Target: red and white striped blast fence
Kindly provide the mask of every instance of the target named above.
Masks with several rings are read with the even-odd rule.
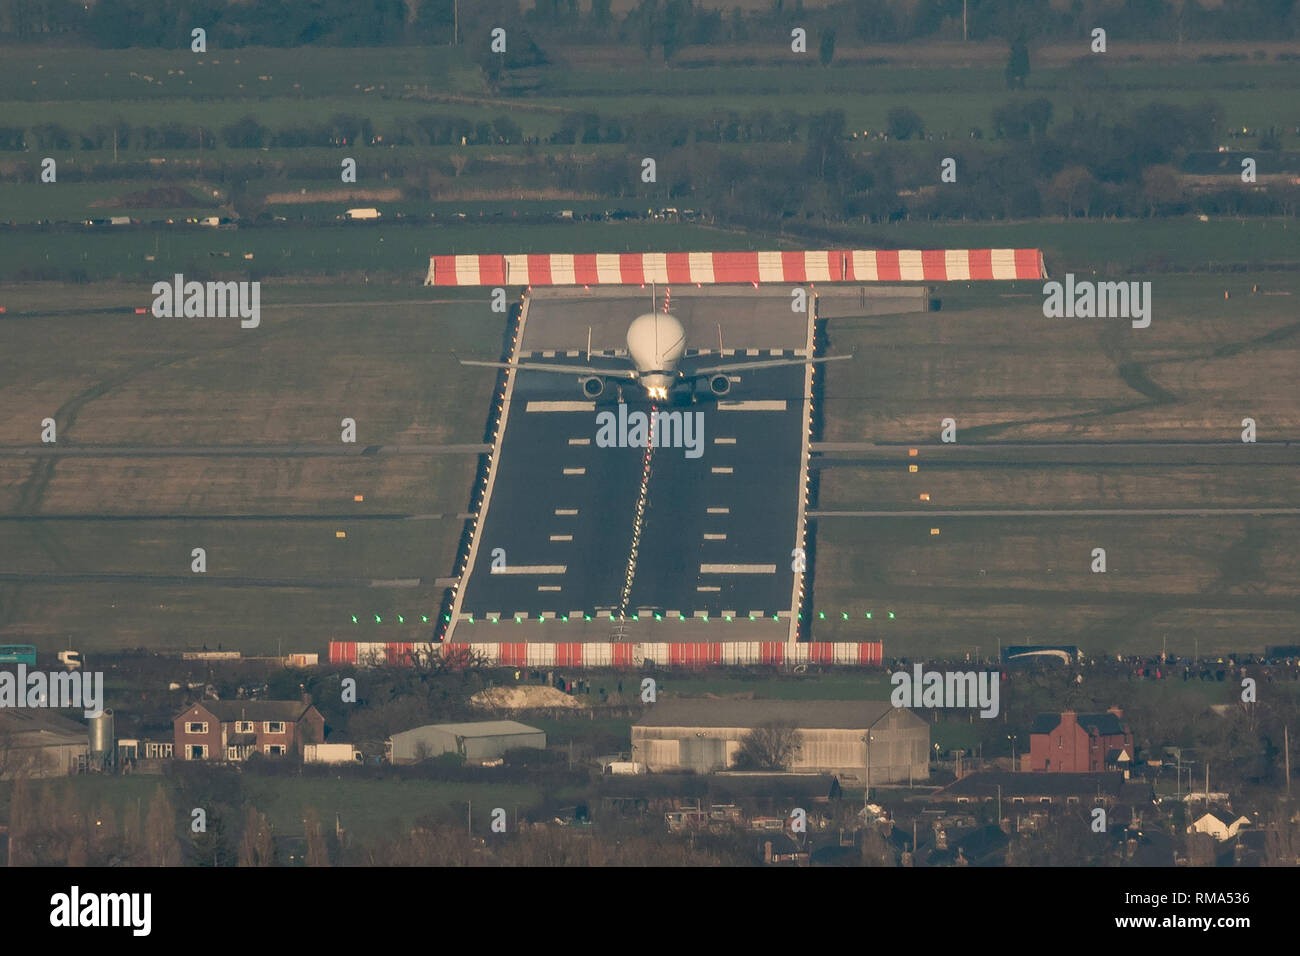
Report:
[[[467,652],[488,665],[508,667],[563,666],[577,668],[639,668],[652,661],[657,666],[697,667],[762,665],[775,666],[795,666],[801,664],[833,665],[854,667],[881,666],[883,654],[882,642],[814,642],[792,643],[783,641],[723,642],[494,642],[472,643],[360,642],[330,641],[329,663],[362,666],[409,666],[433,652],[449,658]]]
[[[1047,277],[1042,255],[1038,249],[864,250],[773,252],[710,252],[591,254],[446,255],[432,256],[424,285],[443,286],[491,286],[640,285],[652,282],[685,284],[913,281],[1035,280]]]

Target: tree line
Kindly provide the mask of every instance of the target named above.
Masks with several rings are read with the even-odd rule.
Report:
[[[476,0],[459,4],[459,37],[486,35],[491,26],[520,26],[570,44],[634,43],[669,60],[684,46],[752,43],[801,25],[813,33],[835,29],[864,43],[895,43],[932,39],[961,39],[964,25],[970,40],[1009,39],[1024,31],[1030,39],[1079,40],[1099,26],[1130,41],[1287,40],[1300,35],[1300,6],[1276,0],[1237,0],[1230,4],[1160,0],[1107,5],[1102,16],[1093,4],[1025,4],[1020,0],[927,0],[904,4],[886,0],[847,0],[808,10],[800,0],[773,0],[767,7],[720,9],[687,0],[641,0],[621,16],[613,12],[611,0]],[[52,37],[77,40],[109,48],[142,47],[189,48],[191,27],[204,26],[210,42],[222,48],[250,46],[289,47],[317,44],[343,46],[451,43],[458,16],[454,0],[288,0],[283,2],[234,4],[208,0],[100,0],[92,5],[73,0],[0,0],[0,36],[23,41]]]

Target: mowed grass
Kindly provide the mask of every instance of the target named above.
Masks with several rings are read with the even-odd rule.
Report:
[[[1300,262],[1300,228],[1281,220],[1063,221],[1008,224],[912,223],[840,229],[824,241],[811,243],[687,223],[656,222],[515,224],[505,221],[450,220],[445,212],[489,210],[468,200],[464,204],[451,202],[437,221],[336,224],[324,227],[290,222],[273,227],[237,229],[118,227],[67,227],[54,231],[24,232],[0,231],[0,283],[41,274],[41,270],[77,270],[85,280],[129,279],[141,283],[140,304],[149,305],[151,283],[180,272],[191,278],[291,275],[318,276],[375,272],[415,284],[424,279],[430,254],[730,251],[808,248],[1039,248],[1045,255],[1049,275],[1060,279],[1068,271],[1101,279],[1148,277],[1153,283],[1157,323],[1173,309],[1237,314],[1243,302],[1222,305],[1224,288],[1239,297],[1250,290],[1239,275],[1226,275],[1181,294],[1183,279],[1163,274],[1172,271],[1223,270]],[[1038,301],[1021,303],[1027,316],[1041,309],[1041,282],[996,286],[998,292],[1032,294]],[[961,283],[937,287],[945,309],[961,304],[968,292]],[[664,204],[661,199],[626,197],[601,206],[640,209]],[[1294,289],[1294,283],[1282,272],[1254,277],[1268,289]],[[552,212],[573,207],[572,200],[546,201]],[[276,207],[287,216],[295,214],[292,206]],[[998,304],[1008,311],[1018,304],[1010,300]],[[339,213],[352,203],[338,202]]]
[[[132,279],[140,282],[139,305],[150,305],[152,284],[180,272],[190,278],[263,276],[268,274],[327,275],[387,272],[417,286],[427,272],[429,256],[436,254],[547,253],[562,249],[573,253],[768,249],[774,243],[701,226],[671,223],[562,223],[539,225],[478,224],[473,222],[415,225],[383,222],[375,224],[341,224],[331,227],[285,224],[275,228],[231,230],[202,229],[165,230],[119,227],[73,227],[57,231],[0,232],[0,283],[15,281],[43,269],[79,270],[87,280]],[[621,206],[661,205],[657,200],[626,200]]]
[[[270,456],[58,458],[0,457],[0,498],[5,516],[101,515],[88,521],[0,522],[0,572],[11,574],[120,574],[123,580],[32,580],[0,583],[0,628],[45,650],[70,640],[87,648],[237,646],[246,653],[269,653],[279,646],[324,652],[327,640],[380,615],[388,639],[425,639],[443,593],[436,580],[451,574],[478,463],[476,453],[431,454],[418,446],[484,441],[494,380],[491,371],[462,369],[449,351],[498,355],[505,324],[484,299],[403,291],[413,299],[386,302],[364,287],[286,287],[284,305],[266,304],[260,328],[240,330],[238,320],[166,320],[109,313],[10,318],[0,324],[1,401],[20,407],[0,436],[3,445],[38,445],[42,417],[56,418],[60,446],[262,446]],[[129,287],[22,289],[18,302],[26,309],[121,308]],[[357,421],[357,446],[402,445],[409,453],[298,458],[277,453],[297,447],[342,449],[340,422],[346,416]],[[206,548],[209,576],[251,578],[247,585],[207,584],[189,569],[191,548]],[[325,587],[330,580],[422,578],[416,588]],[[434,515],[409,522],[352,520],[367,514]],[[112,521],[111,516],[188,515],[187,521]],[[266,516],[258,521],[203,521],[205,514]],[[265,579],[303,581],[303,586],[266,586]],[[330,516],[322,521],[276,520],[278,516]],[[157,575],[183,575],[183,582],[149,580]]]
[[[824,640],[882,640],[887,655],[915,657],[972,653],[995,656],[998,644],[1066,643],[1082,646],[1090,653],[1154,653],[1167,636],[1170,652],[1190,655],[1198,640],[1201,653],[1262,650],[1265,645],[1291,643],[1300,615],[1300,566],[1293,547],[1300,519],[1233,517],[1212,518],[1134,517],[1046,518],[818,519],[816,530],[816,579],[811,613],[826,612],[826,620],[813,619],[813,637]],[[1107,572],[1092,573],[1093,548],[1106,549]]]
[[[835,318],[827,323],[833,352],[856,351],[856,361],[827,367],[824,439],[828,441],[937,441],[942,418],[955,418],[959,443],[987,440],[1190,440],[1239,438],[1243,417],[1253,417],[1270,439],[1300,436],[1300,406],[1294,386],[1294,371],[1300,364],[1300,323],[1296,316],[1300,279],[1286,272],[1254,275],[1152,277],[1150,327],[1136,330],[1124,319],[1044,318],[1042,285],[1023,283],[965,290],[938,286],[943,310],[924,314]]]
[[[1300,405],[1293,384],[1297,360],[1294,297],[1250,293],[1256,283],[1262,291],[1300,291],[1300,282],[1286,273],[1257,275],[1153,277],[1153,324],[1136,330],[1123,320],[1044,319],[1041,293],[939,287],[945,308],[929,314],[832,319],[829,332],[835,351],[857,349],[856,368],[828,368],[825,438],[832,441],[937,443],[941,418],[956,418],[958,445],[941,451],[921,447],[911,474],[903,462],[821,468],[818,507],[828,510],[1300,507],[1290,465],[1248,464],[1255,446],[1240,444],[1241,462],[1217,465],[1107,465],[1104,451],[1073,465],[1015,464],[1016,447],[998,452],[998,464],[945,464],[944,454],[990,441],[1239,441],[1243,416],[1269,423],[1264,439],[1294,439],[1300,432]],[[1068,643],[1096,653],[1153,652],[1165,638],[1172,653],[1250,651],[1291,642],[1300,618],[1300,563],[1293,547],[1300,519],[1274,516],[1154,517],[826,518],[817,520],[815,583],[813,635],[822,639],[884,641],[887,655],[996,654],[997,644]],[[1090,571],[1094,547],[1107,549],[1107,573]]]
[[[1070,271],[1102,280],[1136,277],[1148,273],[1255,268],[1267,263],[1293,266],[1300,258],[1300,227],[1292,220],[1259,218],[1245,219],[1216,218],[1204,223],[1190,217],[1141,220],[1041,220],[1003,223],[903,222],[834,229],[843,239],[843,248],[975,249],[986,248],[1037,248],[1043,253],[1049,276],[1061,280]],[[945,308],[963,300],[963,284],[955,283],[937,287]],[[1184,279],[1169,280],[1157,274],[1149,274],[1158,298],[1167,293],[1174,295]],[[1266,286],[1288,288],[1285,276],[1259,276]],[[1042,283],[1015,283],[1012,290],[1040,292]],[[1225,276],[1219,292],[1228,287],[1244,291]],[[977,296],[991,287],[975,283],[971,287]]]

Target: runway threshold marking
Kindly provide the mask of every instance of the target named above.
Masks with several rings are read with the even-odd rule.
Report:
[[[541,401],[529,400],[525,406],[525,412],[593,412],[595,408],[595,402],[577,401]]]
[[[718,401],[717,408],[721,411],[787,411],[788,404],[786,400],[737,400],[735,401]]]
[[[508,565],[503,567],[494,567],[489,570],[491,574],[525,575],[534,574],[565,574],[567,570],[567,565]]]

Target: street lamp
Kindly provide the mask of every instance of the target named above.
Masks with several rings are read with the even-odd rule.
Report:
[[[1009,734],[1006,738],[1010,741],[1012,760],[1012,772],[1015,772],[1017,766],[1015,749],[1017,737],[1013,734]]]

